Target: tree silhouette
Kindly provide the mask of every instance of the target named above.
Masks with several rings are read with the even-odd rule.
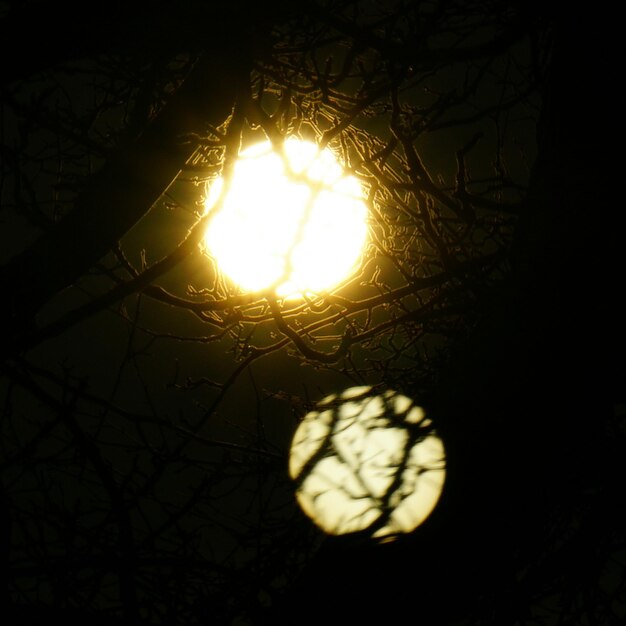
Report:
[[[22,620],[42,621],[55,613],[67,621],[99,620],[104,624],[280,624],[373,619],[419,609],[428,623],[611,624],[624,616],[624,521],[615,504],[624,447],[623,333],[618,304],[620,263],[611,176],[599,157],[601,142],[579,128],[583,114],[606,132],[612,119],[606,102],[582,102],[575,89],[579,73],[606,78],[601,54],[579,46],[582,33],[594,41],[592,19],[514,2],[338,2],[274,3],[251,11],[240,2],[221,7],[193,0],[172,6],[103,7],[92,17],[77,17],[73,7],[5,3],[1,32],[28,32],[34,22],[49,23],[36,54],[7,66],[1,77],[2,309],[2,602]],[[220,175],[227,181],[241,146],[267,138],[278,148],[292,134],[331,148],[367,191],[369,240],[359,271],[333,291],[296,301],[241,291],[224,277],[201,243],[211,212],[203,209],[208,188]],[[426,407],[446,442],[448,477],[442,502],[425,526],[402,541],[378,546],[362,536],[324,538],[298,510],[287,474],[288,446],[297,423],[320,397],[355,384],[398,389]]]

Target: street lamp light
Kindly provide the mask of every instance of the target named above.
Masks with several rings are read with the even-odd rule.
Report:
[[[358,265],[367,234],[367,210],[360,181],[346,173],[330,148],[320,149],[315,143],[291,137],[277,149],[270,141],[259,142],[243,151],[236,162],[230,179],[219,178],[211,185],[206,205],[208,211],[213,211],[204,239],[206,251],[215,258],[222,272],[242,289],[251,292],[271,290],[279,297],[290,298],[331,290],[354,272]]]
[[[330,395],[318,403],[316,410],[308,413],[296,431],[291,447],[289,469],[292,478],[298,485],[296,495],[301,508],[320,527],[329,534],[339,535],[362,531],[370,532],[372,537],[389,540],[402,533],[411,532],[429,516],[438,502],[445,479],[445,455],[442,441],[434,431],[431,419],[407,397],[390,390],[378,394],[369,386],[349,388],[340,394]]]

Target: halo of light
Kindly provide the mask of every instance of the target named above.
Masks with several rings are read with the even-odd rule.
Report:
[[[438,502],[445,479],[445,455],[443,443],[432,428],[432,422],[412,400],[392,390],[376,395],[370,386],[349,388],[342,393],[325,397],[301,422],[292,440],[289,462],[289,474],[297,484],[296,497],[302,509],[322,530],[332,535],[346,534],[371,529],[372,537],[389,538],[412,531],[428,517]]]
[[[367,230],[367,210],[361,184],[354,176],[346,174],[330,149],[320,150],[315,143],[288,137],[280,154],[269,141],[263,141],[242,151],[234,166],[228,189],[224,191],[224,181],[220,178],[211,185],[206,204],[209,212],[221,201],[215,215],[211,217],[204,238],[205,250],[215,258],[221,271],[243,290],[251,292],[273,289],[278,296],[290,298],[327,291],[338,285],[355,271],[366,240]]]

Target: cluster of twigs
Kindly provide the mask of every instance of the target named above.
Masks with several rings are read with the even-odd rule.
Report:
[[[297,512],[285,480],[286,437],[312,400],[293,380],[257,383],[260,362],[277,363],[362,384],[383,384],[417,393],[432,385],[445,347],[475,325],[491,295],[507,280],[510,244],[534,157],[534,134],[549,47],[544,26],[506,3],[378,2],[306,2],[300,9],[260,21],[259,31],[230,24],[231,48],[220,35],[218,48],[196,37],[185,50],[165,47],[158,58],[113,50],[40,68],[1,87],[2,217],[15,232],[3,253],[0,281],[8,302],[3,311],[1,440],[4,601],[11,605],[97,612],[110,622],[192,624],[212,618],[224,623],[258,613],[314,549],[317,539]],[[279,299],[271,292],[246,294],[224,277],[200,243],[209,217],[203,206],[207,185],[227,173],[242,146],[263,137],[278,145],[288,136],[307,138],[334,150],[347,171],[360,180],[367,195],[369,237],[358,272],[334,290],[297,301]],[[236,417],[231,401],[245,386],[253,418]],[[289,405],[278,435],[268,432],[268,415]]]

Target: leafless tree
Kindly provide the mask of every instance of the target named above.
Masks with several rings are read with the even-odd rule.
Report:
[[[540,326],[533,305],[551,289],[533,282],[564,251],[549,238],[560,215],[546,207],[546,160],[555,154],[547,137],[555,116],[554,69],[560,62],[555,15],[513,2],[320,1],[297,4],[277,2],[248,14],[237,1],[222,9],[194,0],[144,14],[145,7],[88,18],[71,28],[71,13],[55,18],[37,1],[27,10],[9,5],[0,21],[2,32],[27,32],[33,19],[52,20],[48,35],[63,42],[3,72],[1,97],[2,291],[2,519],[3,599],[8,607],[36,620],[52,609],[70,620],[136,624],[255,623],[275,611],[288,584],[314,555],[322,538],[297,509],[285,471],[290,437],[297,422],[319,397],[341,385],[380,385],[404,391],[432,406],[450,435],[451,451],[476,422],[458,418],[458,405],[486,399],[476,387],[499,367],[503,341],[525,344],[524,323],[534,331]],[[358,273],[330,292],[297,301],[279,299],[273,292],[246,294],[226,279],[200,243],[211,214],[203,208],[208,188],[219,175],[227,178],[242,146],[264,137],[278,147],[292,134],[331,148],[367,191],[369,239]],[[546,541],[531,564],[519,543],[510,568],[519,579],[518,613],[497,606],[501,595],[485,593],[471,617],[529,624],[552,623],[540,611],[604,623],[619,616],[624,597],[623,558],[612,563],[624,540],[612,531],[592,550],[589,539],[599,521],[585,508],[608,502],[592,479],[584,505],[545,510]],[[610,578],[607,584],[565,585],[561,556],[581,544],[594,558],[595,575]],[[605,424],[618,448],[623,442],[623,407],[611,395]],[[501,386],[498,398],[511,405],[520,383]],[[98,31],[98,18],[116,34],[109,38]],[[521,297],[533,295],[528,312]]]

